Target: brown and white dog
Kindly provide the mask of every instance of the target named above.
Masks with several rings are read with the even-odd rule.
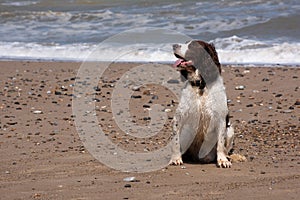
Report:
[[[216,161],[219,167],[229,168],[232,164],[228,158],[228,153],[232,147],[234,131],[229,121],[226,92],[221,75],[221,66],[219,62],[217,53],[213,45],[202,41],[191,41],[185,44],[177,44],[173,45],[174,55],[180,59],[176,61],[175,66],[181,73],[182,78],[186,80],[186,84],[182,90],[180,101],[174,118],[173,131],[174,140],[172,146],[172,154],[170,164],[180,165],[183,164],[182,158],[183,154],[195,161],[203,163],[208,163]]]

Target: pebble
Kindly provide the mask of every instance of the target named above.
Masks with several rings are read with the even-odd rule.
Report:
[[[151,117],[144,117],[143,120],[146,121],[151,120]]]
[[[281,113],[292,113],[294,111],[290,110],[285,110],[281,111]]]
[[[269,81],[269,78],[263,78],[262,81],[264,82]]]
[[[157,95],[153,95],[152,98],[152,100],[157,100],[158,98],[158,96]]]
[[[135,99],[142,98],[142,96],[140,95],[132,95],[131,98]]]
[[[245,88],[245,86],[241,85],[240,86],[236,86],[235,89],[236,90],[244,90]]]
[[[101,90],[102,89],[97,86],[93,87],[94,90],[98,92],[101,91]]]
[[[165,109],[164,112],[168,113],[172,111],[171,109]]]
[[[175,79],[171,79],[167,81],[167,83],[172,84],[177,84],[181,83],[177,80]]]
[[[136,86],[133,86],[132,89],[134,91],[140,91],[140,87]]]
[[[254,156],[250,156],[250,161],[253,161],[255,157]]]
[[[131,188],[131,184],[125,184],[124,187],[127,188]]]
[[[149,90],[145,90],[143,93],[143,95],[145,95],[149,96],[151,93],[152,92],[148,89]]]
[[[127,177],[123,179],[123,181],[128,182],[135,182],[136,180],[136,178],[134,177]]]
[[[7,122],[8,125],[16,125],[18,123],[16,122]]]
[[[33,114],[42,114],[43,112],[39,110],[35,110],[34,112],[33,110]]]
[[[55,91],[54,94],[57,95],[62,95],[62,92],[58,91]]]
[[[296,100],[297,101],[293,104],[296,105],[300,105],[300,99]]]

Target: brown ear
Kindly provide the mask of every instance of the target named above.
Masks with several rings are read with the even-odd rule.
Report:
[[[219,62],[218,55],[215,49],[215,47],[213,43],[207,43],[203,41],[199,41],[201,40],[197,41],[206,51],[210,56],[213,60],[213,61],[216,65],[218,68],[220,75],[221,73],[221,66]]]

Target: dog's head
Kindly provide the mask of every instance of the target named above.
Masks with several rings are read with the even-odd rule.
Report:
[[[207,66],[207,64],[212,64],[208,62],[212,60],[214,65],[218,68],[219,73],[221,73],[221,67],[216,50],[213,44],[210,44],[206,42],[198,40],[193,40],[183,44],[174,44],[173,47],[174,55],[179,59],[175,62],[174,66],[178,68],[180,70],[186,70],[189,72],[195,72],[195,70],[201,66]],[[206,71],[204,70],[199,70],[202,71]]]
[[[191,40],[193,41],[188,42],[184,44],[174,44],[173,47],[174,54],[178,59],[174,65],[181,73],[184,77],[188,79],[189,75],[194,74],[194,73],[199,74],[199,79],[203,78],[206,83],[210,83],[214,81],[221,73],[221,66],[219,62],[217,53],[213,44],[211,44],[201,41]]]

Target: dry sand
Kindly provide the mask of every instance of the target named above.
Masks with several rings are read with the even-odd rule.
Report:
[[[72,112],[72,88],[80,63],[41,62],[2,62],[0,64],[0,115],[0,199],[192,199],[298,199],[300,195],[300,159],[299,112],[300,68],[280,66],[266,67],[223,66],[223,75],[227,91],[232,119],[236,132],[234,152],[246,156],[248,162],[234,163],[232,168],[228,169],[217,168],[215,164],[204,165],[191,163],[180,166],[170,166],[157,171],[145,173],[124,173],[107,167],[92,157],[85,148],[77,133]],[[146,124],[148,119],[147,107],[155,103],[163,105],[168,111],[169,117],[161,133],[148,139],[137,139],[129,137],[116,127],[111,114],[110,99],[117,79],[129,69],[137,64],[120,63],[112,65],[98,85],[95,102],[99,108],[97,114],[100,125],[111,140],[126,149],[137,151],[149,151],[159,148],[168,142],[171,129],[171,120],[178,101],[163,87],[149,84],[134,93],[139,98],[133,98],[130,104],[132,114],[136,123]],[[124,182],[124,178],[135,176],[135,182]],[[245,88],[235,88],[243,85]]]

